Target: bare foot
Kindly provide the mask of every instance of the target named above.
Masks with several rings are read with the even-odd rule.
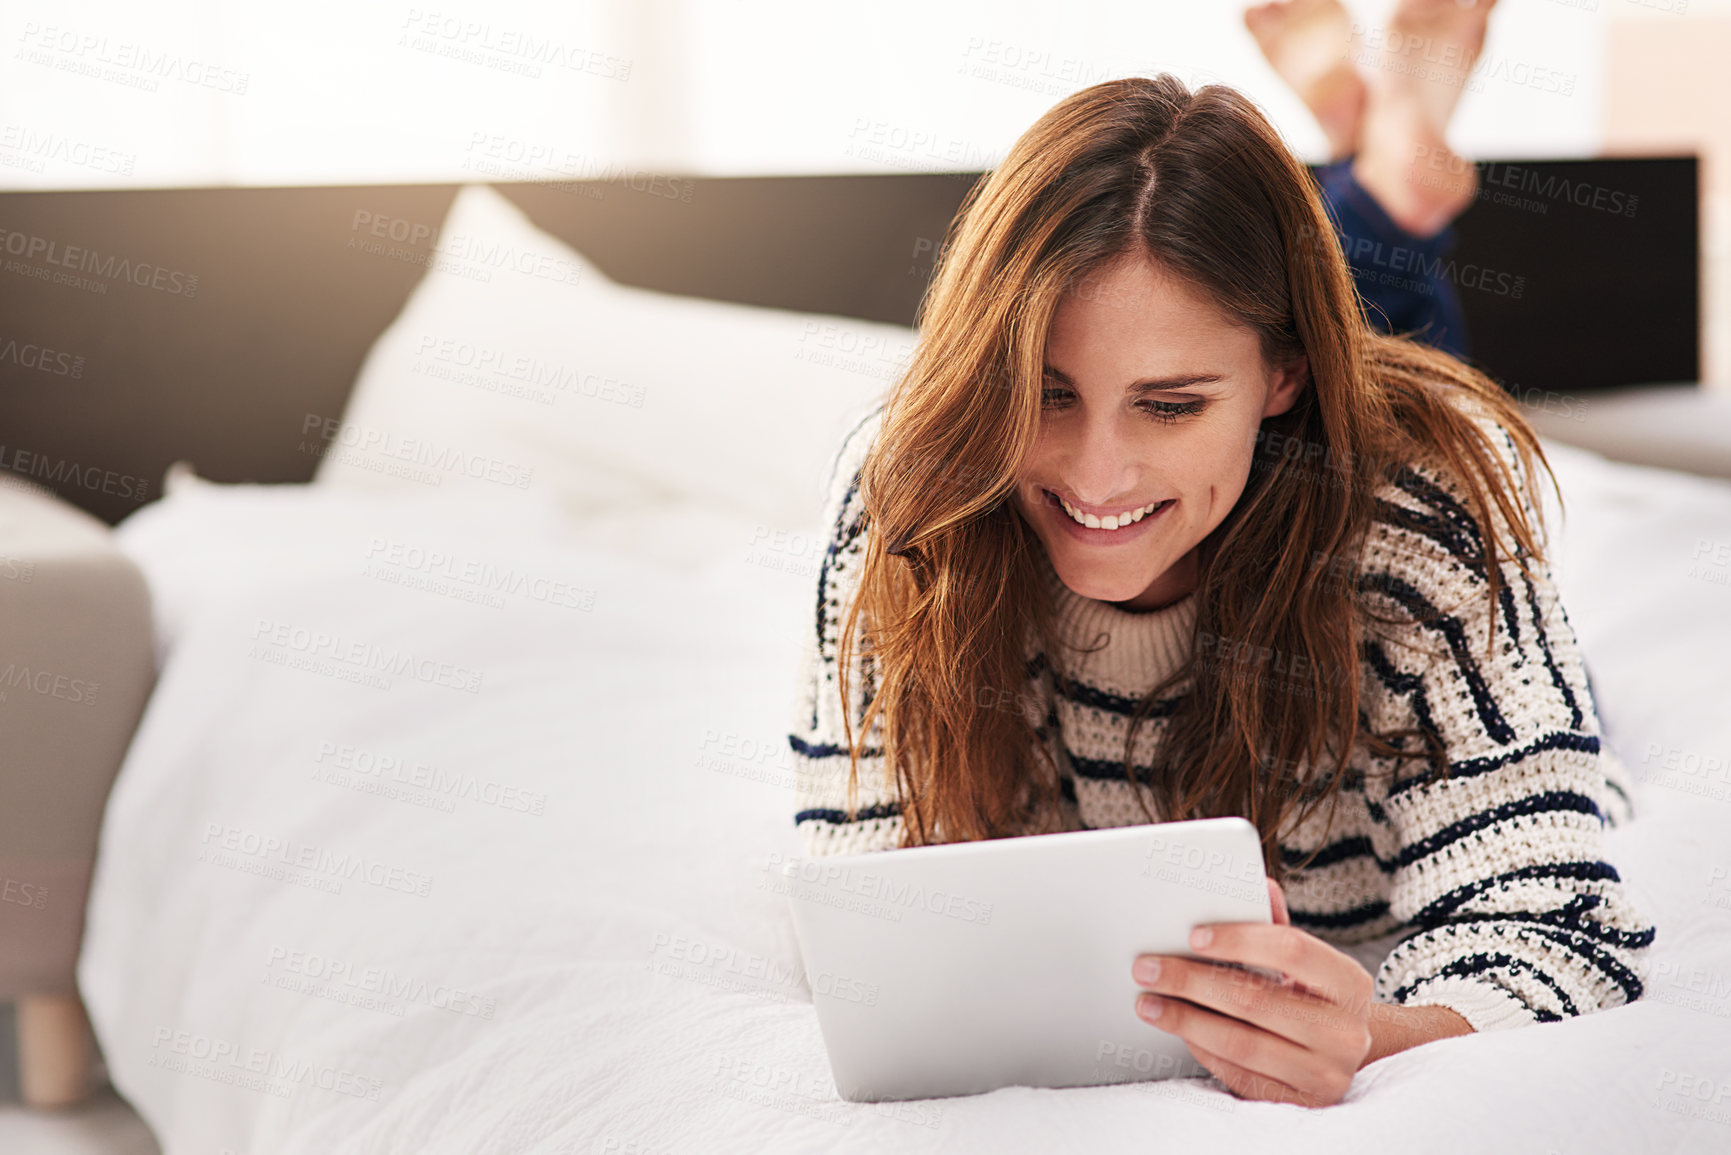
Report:
[[[1243,20],[1269,63],[1306,104],[1327,136],[1333,160],[1350,156],[1356,150],[1366,86],[1351,62],[1352,23],[1340,0],[1279,0],[1246,8]]]
[[[1425,112],[1439,131],[1446,128],[1484,45],[1490,11],[1497,0],[1399,0],[1381,43],[1382,68],[1391,78],[1412,82],[1425,106]]]
[[[1463,211],[1478,191],[1476,168],[1453,152],[1446,142],[1446,129],[1484,43],[1489,13],[1496,0],[1400,0],[1387,28],[1372,36],[1372,53],[1360,53],[1369,68],[1369,94],[1353,174],[1403,229],[1420,236],[1433,236]]]

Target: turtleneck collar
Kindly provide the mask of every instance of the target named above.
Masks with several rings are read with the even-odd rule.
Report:
[[[1099,689],[1138,697],[1184,663],[1192,649],[1197,600],[1194,592],[1168,606],[1148,611],[1131,611],[1108,602],[1080,596],[1065,585],[1042,550],[1042,568],[1053,597],[1054,625],[1058,637],[1070,646],[1101,647],[1091,654],[1066,648],[1060,664],[1074,676]]]

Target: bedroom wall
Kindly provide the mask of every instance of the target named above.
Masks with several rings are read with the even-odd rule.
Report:
[[[1657,12],[1624,16],[1616,22],[1606,58],[1605,152],[1612,155],[1648,155],[1685,151],[1701,156],[1703,375],[1704,383],[1721,392],[1731,393],[1731,73],[1724,65],[1731,57],[1731,3],[1719,3],[1687,20]]]
[[[0,9],[7,64],[0,77],[0,189],[398,183],[646,177],[652,171],[712,175],[968,170],[990,167],[1019,132],[1063,94],[1110,76],[1170,69],[1194,83],[1229,82],[1258,100],[1305,160],[1323,159],[1321,133],[1260,57],[1233,2],[1074,0],[1070,3],[884,0],[867,9],[784,0],[500,0],[456,6],[313,0],[286,11],[232,0],[161,0],[146,7],[110,0],[61,5],[29,0]],[[1453,131],[1456,147],[1477,158],[1530,159],[1719,148],[1726,127],[1723,67],[1731,0],[1502,0],[1475,83],[1464,93]],[[1710,166],[1706,216],[1706,379],[1731,390],[1731,203]],[[1384,28],[1395,0],[1348,0],[1355,20],[1369,31]]]
[[[1169,68],[1192,81],[1233,83],[1261,102],[1307,160],[1320,159],[1323,141],[1308,116],[1261,59],[1234,2],[1073,0],[1069,3],[881,0],[868,8],[781,0],[598,0],[578,6],[546,0],[428,5],[312,0],[288,10],[230,0],[161,0],[146,7],[105,0],[71,5],[24,0],[0,10],[9,66],[0,72],[0,183],[12,188],[399,182],[593,175],[612,166],[716,175],[985,168],[1035,116],[1068,92],[1107,77]],[[1597,148],[1606,28],[1633,0],[1504,0],[1496,15],[1479,80],[1465,95],[1456,126],[1460,146],[1477,156],[1590,156]],[[1385,26],[1393,0],[1352,0],[1353,16],[1369,30]]]

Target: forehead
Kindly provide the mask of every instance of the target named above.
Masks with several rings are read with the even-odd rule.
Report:
[[[1079,278],[1059,302],[1048,336],[1048,357],[1052,360],[1094,359],[1115,351],[1138,361],[1157,356],[1163,360],[1209,352],[1218,357],[1256,350],[1256,332],[1221,309],[1199,287],[1139,255],[1130,255],[1100,267]]]

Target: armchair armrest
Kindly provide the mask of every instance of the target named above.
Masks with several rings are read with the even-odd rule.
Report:
[[[38,1103],[70,1101],[84,1094],[89,1049],[66,1031],[86,1028],[77,1001],[75,969],[104,803],[155,680],[150,597],[141,571],[115,546],[108,526],[30,483],[0,477],[0,998],[20,1002],[20,1068],[26,1099]]]
[[[1609,459],[1731,479],[1731,392],[1710,390],[1691,383],[1654,385],[1579,396],[1531,391],[1521,394],[1525,415],[1540,435],[1598,453]]]

